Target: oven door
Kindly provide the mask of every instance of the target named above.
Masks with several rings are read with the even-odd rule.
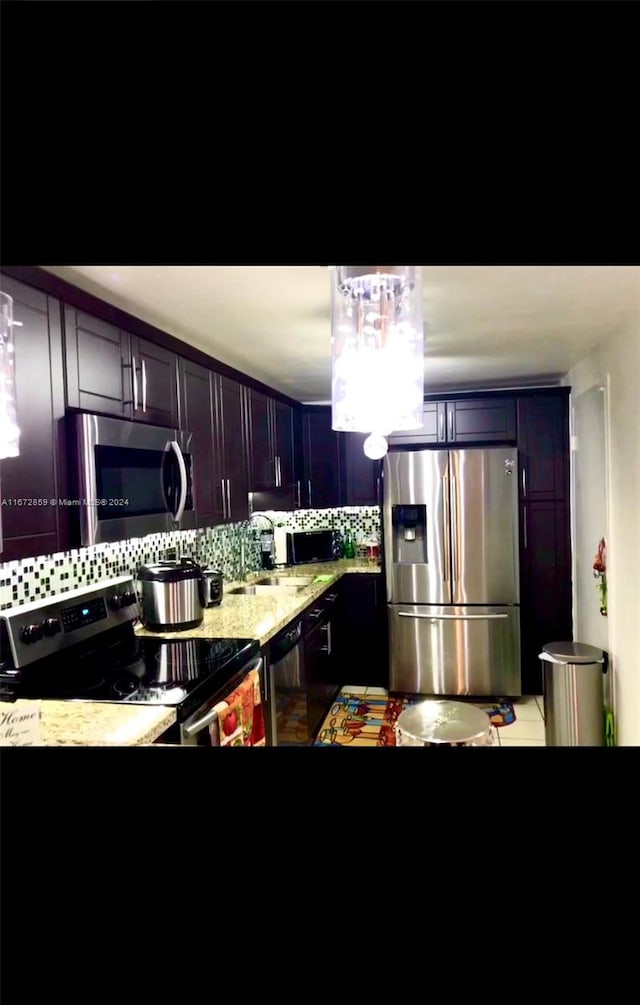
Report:
[[[229,695],[239,687],[251,671],[257,671],[260,677],[260,694],[263,695],[263,661],[262,657],[257,657],[238,674],[223,692],[218,692],[212,696],[195,712],[179,725],[180,731],[180,745],[213,746],[219,745],[212,740],[212,736],[219,732],[217,728],[219,719],[217,708],[225,699],[225,695]],[[262,706],[259,714],[264,715]]]
[[[75,485],[77,514],[82,545],[121,540],[131,537],[195,527],[195,514],[193,506],[192,434],[115,419],[109,419],[86,413],[75,413],[72,418],[77,464]]]

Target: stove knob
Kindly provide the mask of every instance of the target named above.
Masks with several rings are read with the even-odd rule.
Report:
[[[55,635],[61,631],[61,627],[57,618],[50,617],[46,619],[41,623],[40,627],[44,635],[50,637]]]
[[[136,593],[132,591],[127,591],[129,592],[125,592],[122,598],[123,606],[127,607],[137,603],[137,597]]]
[[[32,624],[24,627],[20,633],[20,637],[25,644],[31,644],[39,641],[42,637],[42,630],[40,624]]]
[[[114,595],[109,601],[109,605],[111,609],[116,610],[120,610],[124,605],[124,597],[121,595]]]

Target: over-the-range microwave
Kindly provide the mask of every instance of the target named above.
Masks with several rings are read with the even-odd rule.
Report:
[[[82,545],[91,545],[155,533],[193,528],[196,522],[193,497],[192,433],[76,411],[67,415],[71,452],[71,497],[69,502]]]

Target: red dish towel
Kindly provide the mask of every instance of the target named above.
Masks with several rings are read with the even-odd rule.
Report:
[[[217,718],[210,727],[211,744],[215,746],[266,746],[264,719],[260,688],[260,680],[258,671],[252,669],[237,688],[215,707]]]

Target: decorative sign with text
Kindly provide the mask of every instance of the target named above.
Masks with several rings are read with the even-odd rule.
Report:
[[[29,746],[42,744],[42,725],[41,720],[42,716],[41,705],[34,702],[26,702],[10,707],[0,708],[0,746]]]

